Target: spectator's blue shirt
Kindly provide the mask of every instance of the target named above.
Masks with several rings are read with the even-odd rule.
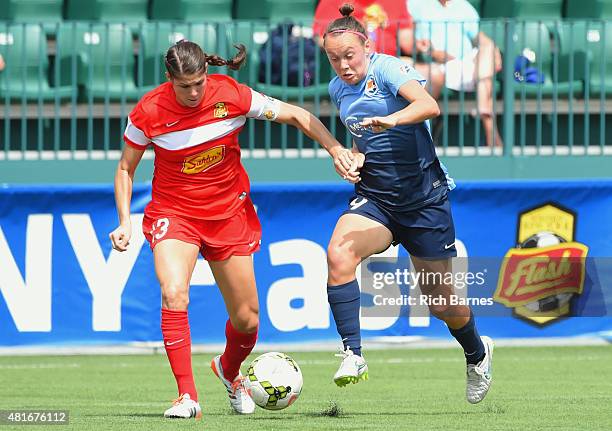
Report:
[[[378,134],[360,125],[364,118],[378,116],[386,116],[403,109],[409,105],[408,101],[398,94],[400,87],[412,79],[424,85],[426,80],[410,66],[397,58],[383,54],[372,54],[367,74],[361,82],[355,85],[349,85],[336,76],[329,84],[329,92],[332,100],[338,108],[341,120],[350,132],[359,151],[365,154],[365,163],[361,171],[361,181],[356,184],[356,192],[377,202],[388,209],[402,211],[418,208],[435,201],[446,195],[448,189],[454,188],[454,182],[446,176],[446,171],[437,158],[431,136],[428,122],[393,127]]]
[[[454,57],[460,59],[471,56],[473,46],[472,42],[476,37],[479,31],[479,17],[477,12],[467,0],[454,0],[447,2],[444,7],[438,0],[409,0],[408,5],[410,13],[415,22],[416,30],[416,40],[425,39],[431,40],[434,49],[445,51]]]

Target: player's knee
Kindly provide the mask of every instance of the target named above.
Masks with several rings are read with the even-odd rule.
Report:
[[[358,262],[349,255],[337,253],[336,254],[328,255],[328,277],[330,284],[342,284],[351,280],[355,277],[355,273]]]
[[[167,284],[162,286],[162,303],[165,308],[172,310],[187,310],[189,303],[189,297],[187,291],[183,286]]]
[[[237,331],[244,333],[252,333],[257,331],[259,324],[259,313],[257,308],[249,307],[241,307],[241,309],[237,311],[231,320],[234,327]]]
[[[348,248],[340,246],[331,242],[327,251],[327,260],[330,277],[335,278],[347,276],[354,276],[356,268],[360,259],[351,252]]]

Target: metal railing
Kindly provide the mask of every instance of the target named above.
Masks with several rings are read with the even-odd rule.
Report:
[[[0,52],[6,60],[6,69],[0,73],[0,160],[22,159],[115,159],[119,157],[127,114],[142,95],[164,80],[163,54],[169,45],[184,37],[201,44],[206,52],[230,57],[235,51],[231,44],[244,43],[250,55],[246,68],[238,72],[212,67],[210,72],[228,73],[240,81],[269,95],[304,106],[322,120],[339,140],[350,146],[351,136],[339,120],[337,111],[329,99],[327,84],[334,74],[323,51],[310,49],[311,23],[298,23],[292,27],[263,22],[233,22],[226,23],[151,23],[129,24],[67,22],[57,24],[50,38],[42,28],[42,23],[0,23]],[[477,75],[475,91],[442,89],[439,99],[442,115],[432,122],[432,134],[440,155],[467,156],[591,155],[612,154],[612,140],[610,136],[612,87],[612,21],[521,21],[505,20],[480,21],[478,29],[489,37],[503,53],[503,66],[490,81],[492,96],[490,115],[499,129],[503,146],[488,145],[482,124],[484,111],[478,101],[481,81]],[[250,120],[240,138],[245,158],[314,158],[327,156],[315,143],[291,127]],[[441,66],[433,61],[426,50],[406,61],[424,65],[428,78]],[[430,37],[436,30],[432,23],[416,23],[417,39]],[[275,30],[283,42],[279,52],[269,42]],[[530,63],[517,66],[518,56],[524,56]],[[297,74],[297,80],[291,86],[292,73]],[[281,56],[279,61],[260,61]],[[532,72],[535,79],[524,78]],[[466,26],[473,23],[453,24]]]

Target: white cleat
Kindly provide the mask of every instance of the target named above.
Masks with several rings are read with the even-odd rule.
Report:
[[[211,367],[216,376],[221,380],[227,390],[230,404],[234,411],[240,414],[252,414],[255,410],[255,404],[251,397],[250,393],[246,388],[244,384],[244,378],[240,371],[232,383],[224,377],[220,359],[222,355],[218,355],[211,361]]]
[[[482,336],[481,339],[484,344],[485,350],[485,356],[482,361],[475,365],[471,364],[467,364],[467,378],[466,395],[468,403],[476,404],[483,400],[490,388],[492,381],[492,361],[494,346],[492,339],[486,336]]]
[[[188,394],[182,394],[173,402],[173,406],[166,410],[164,414],[164,418],[194,418],[197,420],[201,419],[202,415],[201,407],[198,402],[191,400],[190,395]]]
[[[334,381],[338,387],[343,387],[350,383],[355,384],[362,380],[368,380],[368,367],[363,357],[355,354],[347,347],[345,351],[335,355],[335,356],[343,358],[339,368],[334,377]]]

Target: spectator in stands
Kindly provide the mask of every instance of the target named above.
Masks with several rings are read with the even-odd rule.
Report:
[[[0,55],[0,71],[2,71],[5,67],[5,63],[3,58],[1,54]]]
[[[416,45],[418,52],[428,55],[434,62],[431,66],[432,75],[444,75],[442,82],[447,88],[458,91],[477,91],[477,102],[485,133],[487,146],[502,146],[502,141],[497,128],[493,108],[493,89],[495,73],[501,71],[501,55],[491,39],[479,30],[479,14],[467,0],[409,0],[407,4],[416,26]],[[432,80],[431,94],[437,98],[441,91],[440,79]]]
[[[331,22],[339,17],[339,8],[345,3],[351,3],[355,9],[354,16],[365,24],[369,38],[373,44],[376,52],[396,56],[400,54],[411,54],[413,46],[413,40],[412,19],[404,2],[393,0],[321,0],[316,8],[313,27],[314,34],[318,37],[319,43],[322,47],[323,35],[327,27]],[[399,42],[399,51],[396,43]]]

